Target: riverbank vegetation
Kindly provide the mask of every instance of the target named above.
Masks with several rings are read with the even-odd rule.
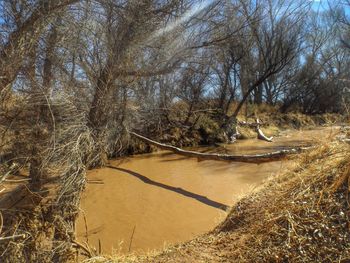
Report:
[[[135,132],[155,140],[182,147],[204,144],[233,143],[236,139],[256,136],[260,126],[267,137],[278,134],[280,129],[339,123],[346,124],[349,119],[350,94],[349,89],[349,15],[350,2],[337,0],[316,8],[313,1],[238,0],[230,1],[144,0],[130,1],[108,0],[15,0],[0,2],[0,178],[3,189],[0,198],[1,219],[0,230],[0,262],[66,262],[74,259],[82,246],[76,242],[75,223],[78,214],[81,194],[86,185],[86,169],[105,165],[109,158],[150,151],[149,147],[132,138],[129,132]],[[5,184],[13,176],[18,183],[13,187]]]

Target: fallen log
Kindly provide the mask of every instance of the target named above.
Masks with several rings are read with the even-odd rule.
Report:
[[[128,132],[132,135],[144,142],[155,146],[161,149],[171,151],[177,154],[189,157],[197,158],[200,160],[213,160],[222,161],[237,162],[252,163],[257,164],[274,161],[280,160],[284,158],[289,155],[294,154],[300,153],[314,147],[299,147],[291,149],[285,150],[276,151],[268,153],[251,155],[230,155],[226,154],[204,153],[184,150],[180,148],[155,141],[138,134],[134,132]]]

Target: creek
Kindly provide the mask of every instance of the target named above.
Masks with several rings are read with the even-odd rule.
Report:
[[[268,177],[282,172],[294,165],[292,161],[277,161],[258,165],[232,162],[206,161],[199,162],[195,159],[177,155],[167,151],[161,151],[148,154],[138,155],[110,161],[107,167],[92,170],[88,172],[88,183],[87,188],[82,197],[81,210],[77,223],[77,233],[79,241],[84,242],[88,241],[90,246],[98,248],[100,243],[103,253],[143,253],[155,249],[160,249],[167,245],[189,240],[212,229],[222,221],[227,214],[227,210],[239,199],[261,185]],[[241,140],[233,144],[216,147],[202,147],[190,149],[205,152],[217,152],[235,154],[250,154],[268,152],[308,144],[316,141],[320,136],[324,137],[336,131],[332,128],[321,128],[312,130],[298,131],[285,131],[271,143],[253,139]]]

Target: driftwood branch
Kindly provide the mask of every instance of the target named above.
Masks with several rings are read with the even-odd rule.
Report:
[[[272,142],[273,138],[274,137],[268,137],[264,134],[260,128],[260,123],[259,119],[256,119],[256,130],[258,139],[263,140],[268,142]]]
[[[296,154],[302,152],[311,148],[312,147],[299,147],[291,149],[285,150],[276,151],[268,153],[263,154],[249,155],[230,155],[224,154],[204,153],[184,150],[180,148],[173,146],[161,143],[158,142],[145,137],[134,132],[129,133],[144,142],[155,146],[161,149],[171,151],[177,154],[189,157],[197,158],[201,160],[210,160],[227,161],[238,162],[253,163],[257,164],[274,161],[280,160],[291,154]]]

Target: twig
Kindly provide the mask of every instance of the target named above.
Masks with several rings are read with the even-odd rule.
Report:
[[[98,243],[99,247],[98,254],[101,255],[102,253],[102,248],[101,241],[102,240],[98,239]]]
[[[128,252],[131,252],[131,248],[134,234],[135,233],[136,225],[135,225],[133,229],[132,234],[130,239],[129,248]]]
[[[3,216],[1,212],[0,213],[0,235],[2,233],[3,225]]]
[[[73,244],[77,246],[77,247],[82,249],[83,250],[87,253],[88,257],[92,258],[93,256],[90,250],[85,246],[79,242],[74,240],[75,241],[72,241]]]
[[[3,242],[10,240],[12,240],[25,239],[26,237],[26,235],[24,234],[18,234],[20,235],[16,235],[5,237],[0,237],[0,243]]]
[[[101,180],[87,180],[87,183],[90,184],[103,184],[105,183]]]
[[[16,183],[27,182],[31,180],[32,179],[29,178],[25,179],[5,179],[4,182],[9,183]]]
[[[86,235],[86,243],[89,244],[88,233],[88,228],[86,216],[84,211],[82,210],[84,220]]]

